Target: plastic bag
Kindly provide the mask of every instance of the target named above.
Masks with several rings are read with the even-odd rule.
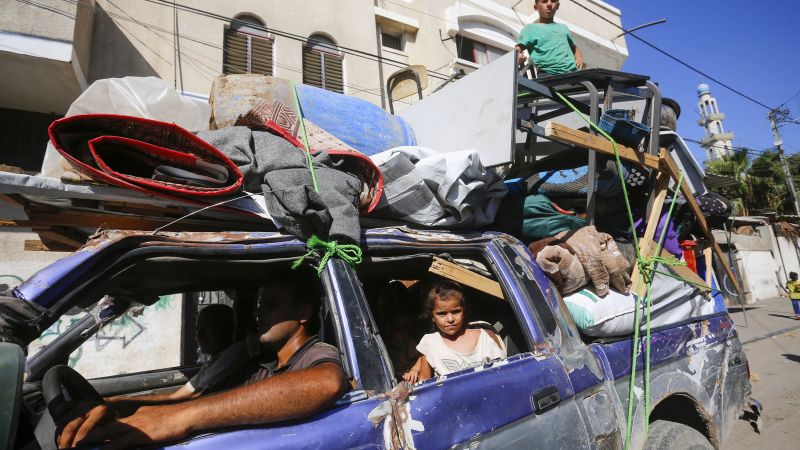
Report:
[[[191,131],[206,130],[208,126],[210,115],[210,106],[204,101],[191,99],[180,94],[163,80],[155,77],[125,77],[98,80],[90,85],[72,104],[67,112],[66,116],[85,114],[114,114],[134,116],[176,124]],[[74,170],[55,149],[52,143],[48,143],[40,175],[55,178],[73,181],[79,181],[88,179]]]

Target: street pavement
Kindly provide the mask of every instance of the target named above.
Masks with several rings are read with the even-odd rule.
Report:
[[[800,448],[800,320],[795,320],[790,301],[785,298],[772,298],[745,307],[733,306],[729,309],[744,347],[750,366],[753,390],[752,397],[762,402],[764,410],[761,434],[756,433],[747,421],[741,420],[736,421],[732,430],[724,442],[723,449],[783,449]]]

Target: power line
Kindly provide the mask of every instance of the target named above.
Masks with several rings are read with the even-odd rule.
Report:
[[[171,7],[175,5],[182,10],[188,12],[205,17],[233,24],[239,24],[248,26],[259,30],[302,42],[308,42],[307,37],[301,36],[296,34],[243,21],[237,19],[179,3],[175,3],[171,0],[144,0],[150,3]],[[370,53],[365,51],[339,45],[337,45],[337,49],[343,53],[400,68],[404,68],[408,66],[406,63]],[[442,80],[448,80],[449,76],[430,70],[426,70],[429,76]]]
[[[779,105],[776,109],[780,109],[790,101],[797,97],[799,94],[800,96],[800,89],[799,91],[795,93],[795,94],[785,101]]]
[[[729,148],[732,150],[736,150],[745,151],[749,154],[756,156],[760,156],[769,153],[774,153],[777,151],[773,149],[758,150],[746,147],[736,146],[730,146]],[[704,144],[699,140],[690,138],[682,137],[683,141],[691,142],[700,145]]]
[[[159,33],[172,35],[174,31],[149,23],[140,21],[115,4],[108,2],[123,13],[125,17],[102,9],[103,14],[115,19],[136,24],[146,29],[162,40],[170,45],[175,45]],[[219,70],[189,55],[189,49],[179,48],[180,53],[194,66],[203,77],[210,81],[219,75]],[[348,83],[342,85],[356,93],[363,92],[374,95],[379,96],[379,88],[368,88]],[[218,50],[225,51],[222,46],[179,33],[180,38]],[[129,30],[115,20],[114,22],[125,30],[135,39],[141,43],[157,56],[169,64],[173,63],[164,58],[160,53],[146,45]],[[272,61],[274,66],[302,74],[301,69]],[[89,5],[84,5],[75,0],[61,0],[64,2],[72,4],[98,12],[98,9]],[[195,53],[216,65],[219,61],[201,52]],[[223,70],[233,70],[233,66],[222,63]],[[24,3],[33,4],[33,6],[40,6],[30,1],[24,1]],[[22,2],[24,0],[16,0]]]
[[[675,56],[633,33],[627,34],[632,37],[667,57],[689,69],[705,77],[736,94],[752,102],[769,110],[774,109],[742,92],[723,82],[701,70]],[[604,17],[590,8],[578,1],[573,1],[573,3],[621,30],[626,31],[623,27]]]

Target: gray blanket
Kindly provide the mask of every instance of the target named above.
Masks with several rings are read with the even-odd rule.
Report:
[[[363,184],[358,177],[338,169],[341,162],[333,158],[325,152],[319,152],[313,155],[313,163],[318,183],[319,193],[314,190],[305,152],[282,138],[267,132],[251,130],[245,127],[229,127],[218,130],[200,131],[197,136],[224,152],[237,165],[244,175],[244,189],[250,193],[263,189],[268,210],[277,226],[306,241],[313,233],[325,240],[335,240],[341,243],[358,244],[360,236],[358,203]]]

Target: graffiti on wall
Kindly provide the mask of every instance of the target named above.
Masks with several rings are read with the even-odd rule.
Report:
[[[177,297],[171,295],[161,296],[155,304],[147,307],[140,305],[131,306],[126,313],[106,324],[72,353],[69,358],[68,363],[69,367],[77,367],[87,355],[91,353],[93,359],[97,359],[99,355],[110,348],[114,351],[124,351],[146,337],[155,338],[159,333],[159,329],[152,329],[154,323],[158,322],[159,316],[171,309]],[[75,315],[62,317],[43,333],[30,347],[31,354],[53,341],[85,317],[86,313],[82,313]]]

